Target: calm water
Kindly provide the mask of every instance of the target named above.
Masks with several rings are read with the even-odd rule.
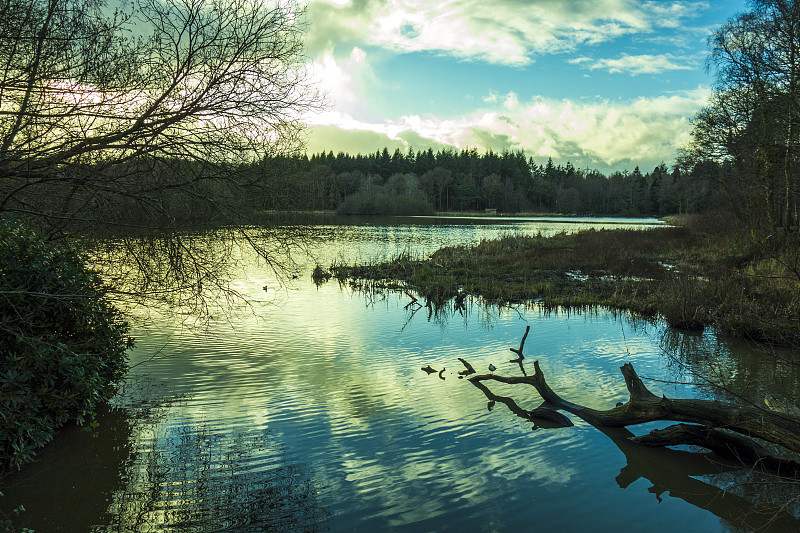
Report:
[[[628,399],[619,366],[631,361],[641,376],[683,384],[646,381],[656,394],[713,397],[713,390],[693,384],[692,369],[709,370],[747,388],[751,401],[760,402],[767,391],[797,399],[793,368],[755,347],[721,340],[711,334],[682,334],[608,313],[546,315],[535,308],[500,309],[469,305],[465,314],[446,312],[436,316],[410,305],[407,295],[362,295],[331,281],[316,288],[309,276],[315,262],[379,258],[401,252],[427,254],[443,244],[468,243],[510,232],[551,232],[584,228],[599,221],[571,221],[402,219],[369,224],[322,224],[277,228],[277,234],[302,235],[312,255],[296,252],[297,267],[281,281],[269,269],[247,260],[233,284],[253,301],[253,306],[222,313],[203,326],[152,313],[138,327],[130,378],[95,433],[67,429],[29,468],[2,481],[2,509],[24,504],[27,511],[15,524],[45,531],[714,531],[797,528],[800,524],[788,514],[769,524],[756,506],[778,491],[740,485],[747,475],[704,455],[685,451],[643,449],[628,442],[626,430],[602,432],[573,417],[575,428],[536,429],[499,402],[490,409],[483,392],[458,376],[460,356],[482,371],[492,362],[501,374],[514,374],[509,347],[517,347],[527,325],[532,327],[525,350],[530,362],[538,358],[551,386],[570,400],[603,409]],[[494,394],[514,397],[522,408],[533,409],[541,402],[532,387],[492,385]],[[444,370],[441,377],[420,371],[426,364]],[[599,222],[610,227],[620,222],[606,219]],[[634,429],[638,435],[656,426]]]

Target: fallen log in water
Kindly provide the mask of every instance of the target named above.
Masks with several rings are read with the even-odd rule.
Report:
[[[800,453],[800,420],[791,416],[753,407],[700,399],[673,399],[653,394],[644,384],[629,362],[620,368],[631,398],[628,402],[608,410],[597,410],[571,402],[563,398],[549,387],[538,361],[534,361],[534,375],[508,377],[495,374],[474,375],[468,379],[486,393],[492,394],[486,386],[486,382],[493,381],[510,384],[526,384],[535,387],[544,402],[538,409],[528,412],[528,419],[547,419],[551,423],[561,420],[561,427],[569,425],[552,413],[562,410],[574,414],[595,427],[606,428],[617,428],[655,421],[673,421],[690,424],[680,424],[631,439],[635,442],[650,446],[696,445],[733,457],[749,465],[759,464],[791,474],[800,473],[800,463],[780,458],[753,439],[759,439],[775,444],[796,455]],[[528,326],[519,349],[510,349],[520,357],[514,361],[522,367],[524,343],[529,331]]]

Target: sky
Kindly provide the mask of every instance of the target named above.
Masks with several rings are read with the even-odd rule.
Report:
[[[305,43],[313,80],[325,97],[325,108],[306,117],[308,127],[307,152],[373,153],[384,148],[401,151],[435,149],[522,150],[540,164],[548,160],[609,173],[638,167],[647,172],[662,162],[671,167],[680,147],[689,142],[692,118],[708,99],[714,79],[706,67],[708,33],[745,8],[745,0],[700,1],[650,0],[307,0],[308,30]]]

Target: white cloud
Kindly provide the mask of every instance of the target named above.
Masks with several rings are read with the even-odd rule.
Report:
[[[476,59],[498,64],[521,66],[530,64],[537,55],[573,49],[582,44],[594,44],[633,34],[650,35],[660,28],[685,29],[686,22],[708,7],[708,3],[680,1],[590,0],[533,1],[511,0],[449,0],[434,2],[427,0],[353,0],[345,4],[328,0],[312,0],[309,5],[310,31],[308,42],[311,53],[335,42],[356,41],[398,52],[434,51],[464,59]]]
[[[505,109],[509,110],[513,110],[518,106],[519,102],[517,94],[511,90],[506,96],[503,105]]]
[[[502,100],[502,105],[507,109],[513,109],[519,104],[518,96],[513,90],[504,95],[492,90],[487,96],[482,99],[486,104],[494,104]]]
[[[634,55],[622,54],[619,58],[593,59],[586,57],[579,57],[568,61],[573,64],[581,65],[592,70],[602,69],[612,73],[627,73],[631,75],[644,74],[659,74],[667,71],[678,70],[694,70],[699,67],[689,58],[672,56],[672,54],[652,55],[648,54]]]
[[[351,52],[350,57],[350,61],[355,64],[365,63],[366,59],[366,52],[358,47],[354,47]]]
[[[328,150],[367,153],[386,146],[422,148],[448,146],[459,148],[524,149],[529,155],[608,170],[651,166],[674,159],[677,148],[688,140],[691,118],[707,98],[703,90],[619,101],[606,100],[574,101],[539,97],[520,102],[521,86],[506,86],[473,101],[477,109],[448,117],[417,114],[407,110],[391,119],[370,116],[369,102],[378,91],[386,100],[393,91],[403,91],[402,82],[388,76],[383,82],[376,77],[369,63],[381,61],[389,54],[422,51],[514,67],[526,66],[543,54],[575,50],[584,45],[603,43],[624,36],[635,36],[638,42],[652,43],[694,30],[689,23],[709,6],[707,2],[608,0],[444,0],[309,0],[310,32],[306,43],[321,84],[330,96],[333,107],[306,120],[315,129],[309,141],[309,151]],[[697,56],[636,52],[599,60],[583,49],[570,62],[588,72],[599,70],[636,75],[700,68]]]
[[[458,118],[445,118],[433,116],[406,115],[397,120],[372,123],[356,120],[344,114],[330,113],[323,120],[313,123],[352,132],[372,132],[375,142],[402,142],[408,148],[407,138],[426,139],[434,146],[451,146],[459,149],[473,147],[483,150],[524,149],[527,154],[539,159],[551,157],[558,162],[570,161],[580,166],[586,165],[603,170],[620,170],[638,165],[645,168],[673,160],[679,147],[688,141],[691,118],[705,102],[709,93],[705,87],[693,91],[662,95],[651,98],[640,98],[627,102],[594,101],[589,103],[539,98],[526,102],[514,102],[513,107],[506,104],[517,95],[498,96],[490,107]],[[378,145],[358,149],[364,152],[372,152],[383,147]],[[353,147],[329,146],[334,151],[344,149],[353,152]],[[414,149],[426,148],[415,144]]]
[[[665,28],[682,28],[684,20],[695,17],[701,12],[707,10],[710,6],[709,2],[670,2],[650,1],[644,3],[644,8],[650,12],[652,17],[658,20],[658,26]]]
[[[358,115],[364,114],[366,104],[362,96],[366,83],[376,87],[379,83],[369,64],[366,52],[357,46],[352,48],[346,59],[338,59],[332,51],[326,51],[310,64],[315,85],[326,95],[327,103],[342,112]]]

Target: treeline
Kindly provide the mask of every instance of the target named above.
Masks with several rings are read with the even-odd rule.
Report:
[[[695,168],[668,167],[663,163],[644,173],[637,167],[631,172],[615,172],[609,176],[587,168],[577,168],[570,163],[555,165],[551,159],[541,164],[526,156],[523,151],[479,152],[475,149],[457,151],[453,149],[402,152],[398,149],[391,153],[386,148],[371,154],[322,153],[310,155],[276,156],[265,159],[260,166],[260,209],[309,209],[336,210],[345,214],[410,214],[406,211],[481,211],[492,208],[505,213],[524,212],[637,216],[696,212],[716,207],[717,198],[713,192],[713,182],[730,170],[723,164],[705,162]],[[392,212],[391,205],[402,206]]]

